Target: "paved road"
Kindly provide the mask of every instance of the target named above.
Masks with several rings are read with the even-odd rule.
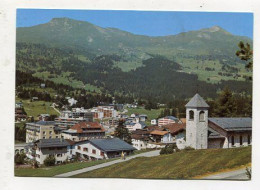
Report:
[[[235,170],[236,171],[224,172],[212,175],[202,178],[203,179],[211,179],[215,180],[219,179],[220,181],[220,179],[229,180],[249,180],[249,179],[246,174],[246,170],[244,167],[243,169]]]
[[[61,174],[54,176],[55,177],[68,177],[83,173],[95,170],[101,168],[109,166],[115,164],[131,160],[131,159],[139,157],[149,157],[158,156],[160,151],[161,150],[154,150],[156,151],[152,151],[135,155],[127,157],[126,158],[125,160],[120,160],[122,159],[112,161],[89,167],[78,170],[72,171],[67,173]]]

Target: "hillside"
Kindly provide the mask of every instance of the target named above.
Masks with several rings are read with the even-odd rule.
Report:
[[[179,152],[168,155],[162,155],[155,157],[149,157],[151,158],[144,157],[136,158],[129,161],[117,164],[107,167],[78,175],[73,177],[84,178],[129,178],[152,179],[190,179],[196,176],[219,171],[223,169],[229,169],[237,167],[251,163],[251,147],[243,147],[245,148],[221,149],[213,149],[201,150],[183,151]]]
[[[84,21],[79,21],[66,18],[54,18],[50,22],[31,27],[17,28],[17,69],[26,72],[31,73],[35,76],[74,87],[97,92],[101,92],[115,96],[123,96],[146,99],[151,97],[155,101],[164,103],[173,97],[180,98],[189,98],[198,90],[202,96],[212,98],[216,97],[217,92],[227,86],[236,93],[240,93],[244,92],[248,94],[252,93],[252,83],[246,79],[253,74],[245,68],[245,63],[238,59],[235,55],[239,41],[249,42],[251,45],[253,41],[248,38],[234,35],[217,26],[196,31],[192,31],[170,36],[154,37],[133,34],[128,32],[113,28],[103,28]],[[180,87],[185,88],[185,90],[179,91]]]

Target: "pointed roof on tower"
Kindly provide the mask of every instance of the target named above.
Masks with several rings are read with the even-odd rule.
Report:
[[[197,93],[196,93],[192,99],[185,105],[185,107],[198,108],[198,107],[203,108],[209,108],[209,106],[201,96]]]

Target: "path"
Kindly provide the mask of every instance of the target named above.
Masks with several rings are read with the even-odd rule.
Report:
[[[224,172],[220,173],[207,176],[201,179],[211,179],[215,180],[219,179],[230,180],[249,180],[249,179],[246,174],[246,168],[242,168],[244,169],[233,170],[235,171]]]
[[[127,159],[123,160],[120,159],[97,165],[85,168],[78,170],[72,171],[67,173],[61,174],[54,176],[55,177],[68,177],[83,173],[95,170],[101,168],[113,165],[114,164],[115,164],[131,160],[131,159],[139,157],[149,157],[158,156],[160,151],[161,150],[154,150],[156,151],[151,151],[135,155],[127,157],[125,158]]]

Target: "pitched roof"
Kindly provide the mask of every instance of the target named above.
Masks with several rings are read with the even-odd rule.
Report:
[[[43,148],[56,147],[65,147],[71,145],[65,140],[60,138],[56,138],[54,139],[42,139],[38,140],[35,142],[39,148]]]
[[[155,126],[146,126],[145,129],[147,129],[149,131],[158,130],[162,130],[159,126],[153,125]]]
[[[230,131],[247,130],[252,130],[252,118],[208,118],[209,122],[213,123],[226,130],[226,131]]]
[[[166,131],[161,131],[155,130],[153,131],[149,134],[154,135],[158,135],[163,136],[168,133],[170,132]]]
[[[71,127],[67,132],[71,130],[76,130],[78,134],[79,133],[84,133],[89,131],[84,131],[84,129],[101,130],[99,131],[103,132],[105,131],[103,127],[99,124],[101,123],[95,122],[81,122],[79,123],[78,123]]]
[[[108,138],[106,139],[93,139],[89,140],[89,142],[98,148],[106,152],[119,151],[136,150],[134,147],[122,140],[118,138]]]
[[[171,132],[170,133],[174,135],[177,134],[177,133],[182,131],[185,130],[186,126],[186,124],[180,123],[171,123],[173,124],[168,124],[163,126],[163,128],[167,129]]]
[[[211,128],[208,128],[209,136],[208,138],[211,139],[221,138],[225,138],[225,137],[216,131]]]
[[[209,108],[209,106],[201,96],[197,93],[198,94],[195,94],[193,98],[185,105],[185,107],[196,108],[200,107],[203,108]]]
[[[132,134],[131,137],[132,139],[141,140],[150,140],[149,136],[145,135],[137,134]]]

